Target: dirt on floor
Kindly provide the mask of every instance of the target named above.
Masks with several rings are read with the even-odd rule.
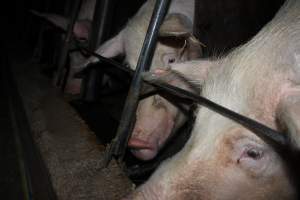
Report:
[[[34,140],[48,169],[54,190],[59,200],[71,199],[74,200],[91,200],[95,199],[99,200],[115,200],[119,199],[131,191],[133,186],[129,180],[123,173],[114,160],[107,169],[102,169],[104,156],[104,146],[100,144],[96,137],[67,102],[59,90],[51,86],[50,80],[40,74],[40,70],[39,66],[29,61],[21,63],[15,61],[13,69],[18,88],[25,105],[25,110],[30,122]]]

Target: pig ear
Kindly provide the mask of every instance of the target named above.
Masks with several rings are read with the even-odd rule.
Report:
[[[205,46],[205,45],[198,41],[193,35],[193,28],[192,23],[189,18],[181,14],[171,14],[167,16],[164,22],[160,28],[159,35],[160,42],[165,43],[169,46],[172,46],[182,48],[182,46],[184,51],[185,47],[189,48],[188,49],[188,55],[187,55],[189,60],[193,59],[198,58],[202,55],[202,47]]]
[[[103,43],[95,52],[105,57],[109,58],[116,57],[116,56],[124,54],[124,46],[123,42],[124,38],[124,33],[122,30],[119,34]]]
[[[211,68],[217,65],[217,61],[207,60],[203,60],[205,59],[201,60],[196,60],[188,61],[181,63],[174,63],[170,65],[170,69],[176,73],[180,74],[182,76],[187,80],[192,83],[200,87],[205,81]]]
[[[192,33],[193,29],[192,22],[185,16],[181,14],[176,14],[178,13],[174,14],[171,14],[167,16],[160,28],[159,35],[161,37],[187,37]]]
[[[277,108],[277,118],[279,123],[286,131],[290,140],[291,144],[298,149],[300,149],[300,87],[298,86],[299,87],[290,92],[285,92],[290,94],[283,94],[284,97],[280,100],[280,102]]]
[[[186,82],[190,83],[190,85],[194,88],[201,88],[207,77],[210,69],[215,65],[217,61],[203,60],[195,60],[193,61],[189,61],[181,63],[174,63],[169,65],[171,66],[167,69],[158,69],[158,68],[152,71],[144,73],[144,79],[145,79],[151,82],[160,81],[166,82],[171,84],[176,80],[180,79]]]
[[[51,13],[43,13],[33,10],[30,11],[30,12],[35,15],[40,17],[51,23],[57,27],[63,30],[63,31],[67,31],[67,27],[69,22],[68,19],[60,15],[55,14]],[[88,20],[80,20],[76,22],[74,26],[73,32],[76,38],[83,39],[87,40],[88,38],[91,26],[91,22]]]
[[[42,13],[34,10],[30,10],[31,13],[44,19],[56,26],[60,28],[65,31],[67,30],[68,20],[64,17],[63,16],[51,13]]]

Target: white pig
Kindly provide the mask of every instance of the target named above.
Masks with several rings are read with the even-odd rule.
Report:
[[[230,200],[234,199],[251,200],[271,200],[296,199],[295,190],[289,178],[287,170],[283,161],[271,147],[253,133],[234,122],[204,107],[200,106],[197,112],[197,118],[190,138],[182,150],[171,158],[163,162],[159,168],[144,185],[140,187],[130,196],[125,199],[170,200],[189,200],[193,199],[208,200]],[[254,38],[244,45],[236,49],[227,56],[221,59],[212,62],[208,61],[195,61],[190,63],[172,65],[170,68],[190,78],[192,82],[201,84],[203,89],[201,95],[213,101],[248,117],[256,120],[276,130],[280,130],[284,127],[294,146],[299,149],[300,141],[300,0],[288,0],[278,12],[272,21],[265,26]],[[157,70],[151,75],[162,79],[171,72],[161,70]]]

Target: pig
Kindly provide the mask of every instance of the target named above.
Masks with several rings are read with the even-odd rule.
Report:
[[[73,34],[76,39],[82,41],[89,41],[89,35],[91,31],[92,21],[94,13],[94,8],[97,0],[84,0],[80,8],[73,30]],[[69,74],[67,78],[67,84],[64,92],[70,94],[78,94],[79,92],[78,88],[80,88],[81,83],[81,79],[72,78],[79,70],[80,72],[79,66],[83,65],[86,58],[79,52],[74,51],[69,53],[70,61],[70,69]],[[43,13],[33,10],[30,11],[35,15],[41,17],[45,19],[62,30],[67,32],[68,22],[69,24],[69,19],[61,15],[56,14],[52,13]],[[57,79],[57,75],[55,72],[53,80],[53,85],[56,85]]]
[[[165,144],[170,135],[174,133],[185,121],[186,117],[174,106],[163,98],[157,95],[143,100],[140,103],[137,110],[137,120],[131,137],[128,144],[132,151],[133,155],[142,160],[150,160],[154,158],[158,152]],[[155,50],[153,59],[150,68],[152,69],[158,66],[163,67],[167,67],[172,63],[181,62],[201,57],[202,53],[202,47],[200,42],[196,40],[192,34],[193,19],[194,11],[194,1],[177,0],[173,0],[171,4],[165,19],[160,29],[158,42]],[[121,54],[125,55],[125,61],[131,69],[135,69],[140,52],[150,19],[154,8],[155,0],[148,0],[140,9],[137,13],[117,35],[106,42],[98,48],[96,52],[102,56],[110,58]],[[89,58],[84,66],[97,61],[96,57]],[[187,84],[185,87],[189,87]]]
[[[245,44],[235,49],[227,56],[212,61],[206,60],[199,60],[183,64],[172,64],[169,69],[157,69],[144,77],[161,81],[172,75],[175,80],[174,72],[179,73],[193,83],[201,85],[201,95],[223,106],[266,125],[276,130],[290,138],[290,145],[295,149],[299,149],[300,141],[300,35],[300,0],[287,0],[270,22],[260,30],[258,34]],[[200,105],[196,112],[196,119],[190,138],[181,151],[162,163],[149,180],[139,187],[125,199],[137,200],[166,200],[170,199],[174,200],[185,199],[225,200],[240,199],[246,200],[289,199],[297,199],[296,190],[282,157],[267,143],[250,131],[238,124]]]

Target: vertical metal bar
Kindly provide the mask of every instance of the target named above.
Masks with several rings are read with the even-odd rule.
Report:
[[[70,44],[72,40],[72,36],[74,25],[76,21],[79,11],[81,6],[82,0],[73,0],[74,3],[71,15],[71,19],[68,25],[67,33],[63,44],[60,59],[59,57],[58,69],[57,74],[58,72],[56,83],[57,86],[62,85],[62,89],[64,89],[64,84],[62,84],[62,83],[64,76],[64,69],[66,64],[69,48]]]
[[[89,50],[94,51],[105,39],[106,34],[108,33],[110,28],[109,25],[112,18],[112,14],[111,9],[115,1],[113,0],[97,0],[93,18],[92,31],[90,34],[89,46]]]
[[[168,9],[171,0],[156,0],[154,10],[151,18],[140,55],[138,61],[135,74],[134,75],[132,81],[122,114],[119,126],[117,131],[117,135],[112,142],[106,158],[106,166],[111,160],[113,155],[122,158],[124,156],[127,145],[128,140],[130,137],[135,120],[135,115],[138,103],[139,94],[142,84],[142,79],[141,75],[144,71],[149,69],[152,59],[158,35],[159,28],[163,21]]]
[[[111,8],[115,1],[113,0],[97,0],[94,13],[92,26],[92,30],[90,34],[89,45],[89,50],[91,51],[95,51],[98,46],[102,43],[103,43],[106,38],[106,37],[110,30],[110,26],[109,26],[112,19],[112,15]],[[97,73],[97,69],[92,68],[90,71],[84,78],[81,90],[81,99],[85,101],[92,101],[96,99],[96,90],[94,86],[95,86],[97,81],[99,77],[99,73]]]

